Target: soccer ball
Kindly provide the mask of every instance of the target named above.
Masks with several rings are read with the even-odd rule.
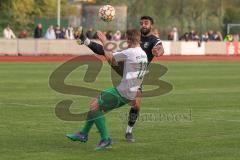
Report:
[[[99,10],[98,16],[103,20],[103,21],[108,22],[112,21],[115,17],[115,10],[113,6],[109,5],[106,5],[102,6]]]

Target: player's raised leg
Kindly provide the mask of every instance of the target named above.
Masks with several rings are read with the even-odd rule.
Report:
[[[102,45],[92,41],[86,37],[85,33],[82,31],[82,33],[80,37],[80,42],[78,39],[77,43],[80,45],[84,44],[90,48],[93,52],[99,55],[104,55],[104,50]]]

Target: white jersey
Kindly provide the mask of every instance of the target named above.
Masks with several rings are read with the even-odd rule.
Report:
[[[143,81],[143,78],[146,72],[148,61],[146,53],[143,51],[141,47],[138,47],[134,48],[129,48],[120,52],[117,52],[113,53],[113,56],[117,62],[124,61],[124,65],[123,76],[121,82],[117,87],[118,92],[125,98],[130,100],[134,100],[136,97],[137,92],[141,85]]]

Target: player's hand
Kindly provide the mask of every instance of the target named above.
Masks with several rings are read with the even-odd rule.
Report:
[[[152,54],[157,57],[162,56],[164,54],[164,50],[162,46],[162,45],[159,44],[159,45],[154,46],[152,50]]]
[[[105,34],[100,31],[97,31],[97,35],[99,40],[104,44],[106,43],[107,39],[105,35]]]
[[[90,110],[92,111],[96,111],[100,108],[99,107],[97,99],[93,99],[90,103]]]

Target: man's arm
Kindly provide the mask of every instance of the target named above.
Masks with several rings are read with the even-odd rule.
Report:
[[[164,49],[162,44],[162,40],[161,42],[160,38],[156,38],[155,40],[154,38],[154,47],[152,49],[152,54],[157,57],[162,56],[164,53]]]
[[[109,51],[105,50],[105,47],[103,47],[104,52],[105,54],[104,55],[106,59],[110,65],[115,66],[117,65],[117,63],[115,59],[111,53]],[[99,39],[103,44],[103,46],[105,46],[107,41],[106,37],[102,32],[98,31],[97,34]]]
[[[152,50],[153,55],[157,57],[162,56],[164,53],[164,49],[161,43],[156,45],[155,45]]]

